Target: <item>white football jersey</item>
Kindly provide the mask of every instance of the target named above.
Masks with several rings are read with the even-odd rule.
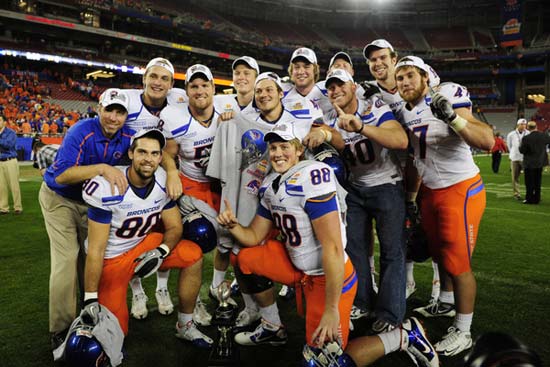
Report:
[[[127,252],[139,244],[156,224],[161,220],[161,212],[171,201],[166,192],[166,173],[160,166],[155,173],[155,178],[152,184],[153,186],[146,198],[143,199],[135,193],[133,188],[129,186],[126,192],[121,195],[117,191],[115,195],[111,195],[111,185],[103,176],[97,176],[87,182],[83,187],[83,199],[89,205],[112,213],[110,232],[104,258],[113,258]],[[127,172],[129,166],[116,166],[123,172]],[[87,238],[84,244],[87,252],[88,246]]]
[[[273,183],[280,175],[274,172],[268,175],[264,180],[260,189],[260,212],[271,213],[271,218],[275,227],[279,228],[284,238],[286,248],[290,258],[295,267],[310,275],[324,275],[322,264],[322,246],[315,236],[310,217],[304,208],[308,200],[328,195],[337,191],[336,178],[331,168],[324,163],[312,161],[303,161],[283,175],[285,179],[280,181],[276,192]],[[341,218],[339,222],[342,243],[345,250],[346,244],[346,235],[344,223]],[[338,210],[340,213],[340,207],[338,203]],[[345,254],[345,262],[348,256]]]
[[[252,102],[245,106],[240,106],[237,99],[237,94],[218,94],[213,97],[215,109],[220,113],[233,111],[233,112],[237,113],[242,111],[243,112],[253,109]]]
[[[205,175],[206,169],[211,147],[217,130],[219,113],[214,109],[214,113],[213,117],[208,124],[204,124],[195,119],[192,115],[187,104],[179,106],[168,106],[163,109],[160,115],[161,122],[164,130],[168,131],[179,145],[180,170],[184,176],[199,182],[208,182],[212,180]]]
[[[403,108],[403,120],[404,126],[409,132],[410,141],[414,150],[415,163],[422,178],[423,184],[432,189],[445,188],[474,176],[480,171],[473,159],[470,146],[444,122],[436,118],[430,110],[431,97],[427,94],[422,101],[411,109]],[[444,83],[435,89],[447,98],[454,108],[471,107],[467,88],[454,83]]]
[[[360,134],[353,132],[348,132],[343,129],[339,128],[337,124],[338,118],[336,111],[333,110],[324,116],[326,124],[338,130],[341,134],[346,145],[344,150],[341,155],[350,169],[350,183],[355,186],[362,187],[371,187],[389,183],[394,183],[403,179],[399,166],[394,162],[388,149]],[[378,96],[372,96],[368,100],[358,99],[358,108],[355,114],[364,124],[372,126],[379,126],[390,120],[396,120],[388,105],[383,102]]]
[[[142,89],[126,89],[123,91],[127,94],[129,101],[128,115],[126,121],[126,125],[132,129],[137,131],[143,128],[148,128],[159,127],[159,113],[152,113],[143,103],[142,97],[143,91]],[[187,97],[185,90],[178,88],[173,88],[168,92],[167,99],[167,105],[180,105],[186,103]]]
[[[309,119],[313,121],[318,118],[322,118],[322,111],[317,103],[323,94],[317,86],[314,86],[307,96],[303,96],[293,87],[284,92],[282,103],[285,109],[291,113],[296,117],[302,119]]]

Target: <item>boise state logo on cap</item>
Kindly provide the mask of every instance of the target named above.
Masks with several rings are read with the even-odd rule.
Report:
[[[234,70],[238,65],[243,64],[247,65],[249,68],[254,69],[257,73],[258,75],[260,72],[259,67],[257,61],[253,58],[249,56],[244,56],[237,58],[232,64],[232,69]]]
[[[196,76],[200,74],[202,74],[205,78],[205,79],[209,81],[213,80],[213,76],[209,68],[204,65],[200,64],[195,64],[187,69],[186,76],[186,81],[188,82]]]
[[[128,110],[128,99],[126,95],[122,90],[115,88],[111,88],[106,90],[100,95],[99,102],[103,107],[107,107],[113,105],[120,105],[126,110]]]
[[[175,72],[174,68],[170,61],[164,58],[162,58],[158,57],[151,60],[149,62],[146,67],[146,71],[150,68],[154,66],[158,66],[163,68],[169,71],[172,75],[173,76]]]
[[[327,85],[332,81],[336,79],[341,81],[345,83],[349,81],[354,82],[353,78],[346,70],[340,69],[334,69],[327,75],[326,84]]]
[[[295,62],[295,59],[301,57],[305,59],[310,63],[313,64],[317,64],[317,58],[315,52],[311,49],[304,47],[300,48],[299,48],[294,51],[291,58],[291,62]]]

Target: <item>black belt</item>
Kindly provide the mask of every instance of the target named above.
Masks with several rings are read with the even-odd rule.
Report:
[[[7,161],[13,159],[15,159],[15,157],[12,157],[8,158],[0,158],[0,161],[4,162],[2,161]]]

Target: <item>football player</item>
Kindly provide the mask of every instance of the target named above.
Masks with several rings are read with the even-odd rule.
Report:
[[[177,337],[190,341],[197,346],[207,348],[211,346],[212,340],[198,330],[192,318],[196,300],[201,284],[202,254],[200,247],[191,241],[181,240],[182,232],[182,222],[176,203],[166,194],[166,172],[159,166],[162,159],[162,149],[165,145],[165,138],[162,132],[156,129],[142,129],[133,136],[128,154],[132,165],[116,167],[128,178],[129,186],[127,190],[111,193],[109,182],[101,176],[97,176],[88,181],[83,188],[83,198],[90,207],[88,211],[88,237],[86,243],[87,254],[85,272],[85,284],[84,307],[81,313],[81,318],[94,325],[98,322],[98,312],[101,306],[107,307],[117,318],[124,334],[128,334],[128,310],[126,302],[128,283],[132,277],[147,277],[159,269],[179,268],[180,272],[178,287],[179,304],[178,308]],[[151,228],[161,220],[164,226],[164,233],[151,232]]]
[[[249,56],[243,56],[236,59],[232,64],[232,75],[233,85],[237,93],[235,94],[222,94],[214,96],[214,103],[218,111],[222,112],[231,111],[235,114],[248,108],[253,110],[251,105],[254,95],[254,86],[256,78],[260,73],[260,70],[256,60]]]
[[[246,224],[250,223],[256,212],[259,188],[271,168],[267,155],[267,145],[263,140],[265,134],[278,124],[296,124],[303,137],[306,133],[300,120],[284,109],[281,100],[283,96],[283,86],[277,74],[270,72],[259,74],[255,84],[254,104],[259,112],[238,114],[232,122],[221,124],[212,148],[211,159],[206,175],[220,179],[222,186],[222,198],[226,199],[235,210],[240,221]],[[236,320],[236,327],[245,327],[262,317],[274,324],[281,324],[279,314],[272,290],[273,285],[270,280],[258,277],[254,282],[240,282],[242,296],[246,306]],[[224,232],[216,252],[214,262],[214,278],[211,287],[216,287],[222,282],[232,253],[231,261],[237,272],[236,255],[239,249],[230,233]],[[258,298],[259,308],[252,295],[253,293]]]
[[[494,144],[493,132],[489,125],[475,119],[471,112],[471,102],[466,88],[455,83],[443,83],[434,91],[430,92],[429,81],[429,67],[418,57],[404,57],[396,64],[396,82],[399,93],[406,103],[402,111],[402,117],[409,134],[414,153],[414,162],[422,179],[420,208],[423,227],[427,235],[431,254],[440,266],[442,286],[437,303],[415,310],[426,316],[451,315],[452,303],[456,303],[456,314],[453,324],[441,341],[435,345],[437,352],[447,356],[455,355],[473,346],[470,329],[473,317],[476,292],[476,282],[471,266],[471,258],[475,247],[480,222],[485,208],[486,200],[484,185],[472,156],[470,147],[488,151]]]
[[[273,171],[264,180],[260,189],[260,203],[256,214],[249,226],[241,226],[228,201],[217,219],[245,247],[238,255],[239,266],[244,276],[262,275],[281,283],[294,286],[306,299],[306,344],[303,357],[310,366],[320,361],[311,355],[317,355],[318,348],[324,349],[327,342],[336,342],[339,349],[346,349],[349,331],[349,317],[357,286],[357,278],[352,264],[345,252],[346,240],[341,204],[338,193],[341,189],[331,168],[325,164],[317,161],[303,160],[304,148],[292,125],[286,123],[277,125],[263,138],[268,144],[269,157]],[[350,349],[338,355],[337,366],[362,366],[372,362],[385,354],[402,349],[411,352],[414,359],[426,366],[438,367],[438,358],[416,319],[410,319],[399,328],[378,336],[358,338],[350,344]],[[286,341],[286,331],[282,325],[271,325],[263,319],[256,331],[238,333],[234,338],[239,344],[256,345],[260,339],[275,346]],[[264,240],[274,228],[280,230],[282,241]]]
[[[213,101],[215,90],[212,73],[208,67],[200,64],[195,64],[187,69],[185,84],[185,89],[188,96],[188,104],[182,105],[170,105],[163,109],[160,115],[164,130],[172,137],[167,141],[178,145],[179,171],[184,197],[189,196],[204,202],[217,213],[220,205],[219,182],[205,175],[210,157],[210,151],[217,131],[220,114],[216,111]],[[206,310],[203,303],[199,300],[195,314],[195,321],[202,325],[209,325],[212,317]],[[169,169],[176,168],[176,159],[164,159],[163,162]],[[181,213],[186,215],[191,211],[196,209],[193,205],[179,206],[188,210]],[[212,288],[211,293],[216,295]]]
[[[160,113],[167,105],[180,105],[185,103],[187,99],[185,91],[179,88],[173,88],[174,82],[174,67],[168,59],[158,57],[150,60],[145,68],[145,72],[142,79],[143,89],[128,89],[124,90],[129,99],[128,116],[125,124],[136,131],[143,128],[159,128]],[[165,316],[172,313],[174,308],[168,288],[169,270],[157,272],[157,286],[155,295],[158,305],[158,311]],[[132,291],[132,300],[131,315],[137,319],[144,319],[148,316],[147,302],[148,298],[145,293],[140,278],[134,278],[130,283]],[[168,173],[168,192],[181,192],[181,183],[176,169]],[[174,194],[172,198],[177,199],[180,195]]]

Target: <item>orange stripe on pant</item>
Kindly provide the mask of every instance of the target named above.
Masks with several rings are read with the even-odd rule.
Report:
[[[480,223],[486,204],[486,195],[483,183],[479,174],[473,177],[446,188],[433,190],[423,186],[421,190],[421,209],[422,225],[427,235],[430,251],[435,261],[442,265],[449,274],[456,276],[471,270],[471,257],[475,248]]]
[[[184,195],[188,195],[201,200],[205,202],[219,213],[220,208],[221,198],[220,194],[214,191],[213,192],[212,182],[202,182],[196,181],[185,176],[181,174],[179,174],[182,185],[182,190]]]
[[[159,246],[163,240],[163,234],[154,232],[148,235],[135,247],[123,254],[111,259],[105,259],[102,272],[98,294],[99,303],[107,307],[117,318],[125,335],[128,333],[128,308],[126,300],[128,285],[133,275],[136,264],[133,260],[143,253]],[[191,266],[202,258],[202,252],[199,246],[193,242],[185,240],[181,240],[164,261],[160,269],[165,270],[173,268],[185,268]]]
[[[241,270],[244,274],[254,274],[264,276],[274,281],[293,287],[302,287],[306,301],[306,342],[310,345],[314,346],[311,336],[319,324],[324,310],[325,300],[325,276],[309,276],[294,267],[283,244],[275,240],[268,240],[264,245],[248,248],[243,248],[238,255],[238,263]],[[340,326],[342,334],[343,349],[347,344],[349,333],[349,321],[351,309],[357,289],[357,279],[351,261],[347,261],[345,265],[345,272],[343,290],[339,304]]]

